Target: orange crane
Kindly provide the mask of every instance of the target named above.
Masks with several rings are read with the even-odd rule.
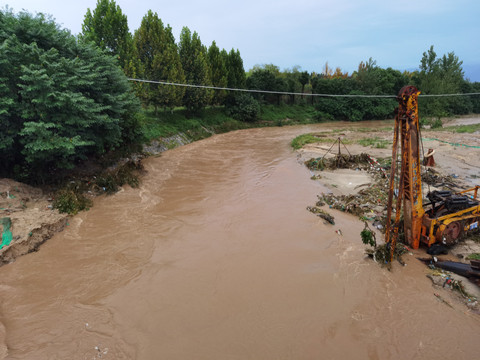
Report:
[[[415,86],[405,86],[400,91],[397,97],[399,105],[396,110],[389,191],[387,209],[387,217],[385,241],[390,247],[391,256],[389,260],[392,260],[401,222],[401,210],[403,204],[403,219],[405,240],[413,249],[417,249],[422,242],[429,246],[435,243],[442,243],[446,245],[452,245],[463,235],[473,231],[478,231],[480,218],[480,202],[477,197],[480,186],[456,193],[449,191],[434,191],[427,194],[429,203],[423,204],[420,153],[420,132],[418,112],[418,96],[420,92]],[[401,148],[401,161],[399,177],[397,182],[394,181],[397,170],[397,149],[400,142]],[[394,194],[397,198],[395,205],[395,221],[391,224]]]

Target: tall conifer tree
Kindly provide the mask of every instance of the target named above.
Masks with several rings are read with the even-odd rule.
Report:
[[[178,51],[170,26],[165,27],[158,15],[150,10],[143,18],[140,28],[135,32],[134,39],[135,50],[138,56],[138,60],[141,65],[136,67],[141,75],[148,80],[159,81],[165,81],[177,83],[183,83],[185,78]],[[172,108],[181,104],[181,100],[185,91],[183,87],[163,85],[151,84],[147,86],[142,84],[142,91],[139,92],[144,103],[155,106],[155,110],[159,107],[167,107]]]
[[[127,17],[122,12],[121,8],[116,4],[114,0],[98,0],[96,7],[93,11],[88,9],[83,21],[81,38],[86,40],[95,42],[98,46],[114,55],[118,57],[119,63],[122,68],[129,62],[132,37],[129,31]]]
[[[206,48],[202,44],[197,32],[192,33],[187,27],[183,27],[180,37],[179,51],[182,64],[188,84],[199,85],[211,85],[210,74]],[[185,90],[184,103],[189,113],[195,114],[201,111],[210,101],[212,94],[212,90],[190,87]]]
[[[208,50],[208,58],[210,66],[211,74],[211,81],[213,86],[220,87],[227,87],[228,75],[227,69],[224,57],[222,57],[219,49],[214,40]],[[222,104],[224,100],[226,95],[226,91],[222,90],[214,90],[212,100],[212,104],[215,105]]]

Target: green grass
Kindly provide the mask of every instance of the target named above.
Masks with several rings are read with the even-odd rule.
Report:
[[[279,106],[271,105],[262,105],[258,120],[254,122],[244,122],[236,120],[226,115],[223,107],[208,107],[198,116],[187,118],[185,108],[178,108],[173,111],[167,110],[168,111],[159,110],[157,114],[151,109],[144,109],[140,116],[140,120],[143,136],[147,142],[153,139],[172,136],[181,132],[194,141],[208,137],[213,133],[223,133],[235,130],[260,127],[273,126],[279,126],[297,124],[306,124],[315,122],[313,118],[315,110],[312,106],[304,105],[283,105]]]
[[[295,151],[301,148],[305,145],[310,143],[314,143],[318,141],[318,138],[313,135],[314,134],[309,133],[307,134],[303,134],[296,137],[291,141],[291,145]]]
[[[332,143],[337,140],[337,138],[327,137],[321,136],[324,134],[320,134],[306,133],[308,134],[303,134],[298,136],[291,141],[291,145],[294,150],[297,150],[308,144],[313,143]],[[346,144],[349,143],[343,140],[341,140]]]
[[[374,148],[378,148],[380,149],[387,148],[387,147],[390,143],[390,141],[382,139],[378,137],[373,137],[375,138],[366,138],[358,140],[358,144],[359,144],[365,147],[370,146]]]
[[[262,105],[259,117],[260,121],[274,122],[281,121],[286,121],[287,122],[292,121],[296,123],[304,124],[316,122],[314,118],[316,111],[314,107],[310,105],[288,105],[284,104],[279,106],[275,105]]]
[[[480,124],[474,124],[470,125],[463,125],[451,127],[445,129],[452,130],[457,133],[473,133],[479,131],[480,131]]]
[[[181,132],[187,136],[192,140],[199,140],[211,136],[212,133],[221,133],[251,127],[250,124],[238,121],[225,115],[223,108],[216,108],[212,107],[204,110],[200,116],[188,118],[184,109],[177,109],[173,111],[160,111],[156,114],[151,110],[143,110],[141,117],[141,127],[144,138],[148,141],[156,138],[172,136]]]

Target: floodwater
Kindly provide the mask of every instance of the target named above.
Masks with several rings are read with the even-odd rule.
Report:
[[[323,189],[311,179],[309,171],[297,161],[288,143],[296,135],[310,131],[314,127],[287,127],[245,130],[217,136],[176,149],[145,161],[147,172],[139,189],[126,188],[113,196],[97,198],[92,209],[73,218],[66,230],[45,243],[38,252],[20,258],[14,263],[0,268],[0,321],[4,328],[8,359],[222,359],[468,359],[476,358],[480,349],[478,338],[480,323],[477,316],[460,307],[450,308],[436,298],[424,267],[411,256],[405,269],[397,265],[391,273],[365,258],[359,234],[364,225],[349,215],[332,211],[336,218],[336,226],[326,224],[305,209]]]

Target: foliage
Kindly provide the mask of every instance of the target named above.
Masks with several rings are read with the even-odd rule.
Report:
[[[289,121],[297,123],[302,123],[306,124],[314,122],[314,118],[316,113],[314,106],[307,105],[289,104],[273,105],[263,104],[259,115],[259,119],[265,121],[275,121],[282,120]]]
[[[228,75],[228,71],[225,57],[221,53],[214,40],[208,50],[208,58],[209,66],[211,73],[210,77],[213,86],[223,88],[227,87]],[[212,105],[218,105],[223,104],[227,94],[225,90],[215,90],[212,97]]]
[[[246,93],[238,93],[228,99],[229,101],[226,106],[226,111],[227,115],[231,116],[237,120],[250,122],[256,120],[260,111],[260,105],[250,94]]]
[[[312,80],[312,89],[314,93],[323,94],[360,95],[389,94],[396,93],[399,89],[406,81],[399,72],[391,69],[385,70],[374,66],[374,62],[370,59],[369,66],[359,66],[359,71],[349,78],[343,77],[330,78],[322,77],[314,77]],[[331,119],[355,121],[375,119],[381,119],[392,118],[394,115],[394,110],[397,105],[395,99],[385,98],[339,97],[322,97],[317,100],[316,106],[318,113],[316,119]]]
[[[375,234],[368,226],[366,222],[365,223],[365,228],[361,231],[361,235],[362,241],[365,245],[369,245],[374,248],[377,246]]]
[[[443,123],[441,119],[442,118],[436,117],[438,118],[426,118],[424,117],[420,119],[419,124],[421,128],[426,128],[424,127],[428,126],[432,129],[438,129],[443,127]]]
[[[206,49],[202,44],[199,36],[197,32],[192,33],[187,27],[184,27],[180,35],[179,52],[181,63],[184,70],[187,83],[194,85],[211,85],[210,76],[210,70],[208,64],[207,53]],[[212,90],[201,88],[188,87],[185,92],[183,101],[189,114],[199,114],[202,109],[209,103],[212,96]]]
[[[165,27],[157,14],[150,10],[143,18],[139,29],[135,32],[134,39],[134,43],[135,53],[138,57],[138,65],[131,63],[133,71],[138,71],[140,77],[150,80],[162,80],[177,83],[185,83],[185,76],[176,44],[170,26]],[[153,105],[157,112],[160,107],[173,109],[175,107],[181,105],[185,91],[184,87],[160,85],[158,84],[139,84],[137,87],[137,92],[146,106]]]
[[[452,52],[446,54],[438,58],[433,46],[433,44],[426,53],[425,51],[421,60],[420,71],[415,74],[414,79],[415,85],[421,90],[423,94],[454,94],[462,92],[464,85],[464,75],[462,67],[462,61]],[[421,114],[432,116],[439,117],[451,114],[457,114],[462,113],[462,109],[468,106],[468,100],[461,97],[430,97],[419,99],[419,107]]]
[[[442,128],[443,126],[442,120],[439,118],[435,119],[431,124],[431,128],[433,129]]]
[[[225,60],[227,66],[228,76],[227,80],[227,84],[229,88],[245,88],[246,84],[246,74],[244,69],[243,62],[239,49],[235,50],[232,48],[228,54],[224,49],[221,53]]]
[[[67,188],[60,190],[56,193],[54,198],[53,207],[59,210],[60,213],[67,213],[71,215],[74,215],[81,211],[89,209],[92,205],[92,201],[83,195],[83,192],[77,187],[67,187]]]
[[[141,170],[141,165],[138,164],[132,161],[129,161],[121,165],[105,171],[97,177],[95,183],[100,188],[108,194],[112,194],[119,190],[118,188],[126,184],[127,184],[134,188],[138,187],[139,181],[137,174],[137,170]]]
[[[96,8],[92,11],[88,9],[82,25],[82,32],[79,36],[86,41],[92,41],[98,46],[105,50],[109,53],[118,57],[119,63],[122,68],[127,64],[132,41],[132,37],[129,31],[127,17],[122,12],[121,8],[116,4],[114,0],[97,0]]]
[[[185,109],[177,109],[172,112],[168,111],[161,111],[156,114],[152,111],[148,109],[144,111],[141,117],[141,125],[144,136],[147,141],[161,137],[169,137],[181,133],[185,134],[189,139],[196,140],[211,136],[212,132],[218,133],[245,128],[249,126],[244,123],[227,116],[222,108],[206,108],[201,115],[187,118]]]
[[[0,89],[1,102],[6,105],[0,112],[2,119],[2,137],[4,141],[0,148],[0,155],[5,161],[1,172],[12,177],[14,169],[19,174],[25,172],[37,181],[44,181],[47,175],[59,168],[71,168],[79,160],[95,154],[100,154],[125,144],[139,140],[138,123],[135,113],[138,108],[138,103],[131,92],[129,83],[116,64],[116,60],[91,43],[79,42],[66,30],[62,30],[52,21],[41,15],[32,16],[27,13],[13,14],[9,12],[2,12],[0,20],[0,73],[3,79]]]

